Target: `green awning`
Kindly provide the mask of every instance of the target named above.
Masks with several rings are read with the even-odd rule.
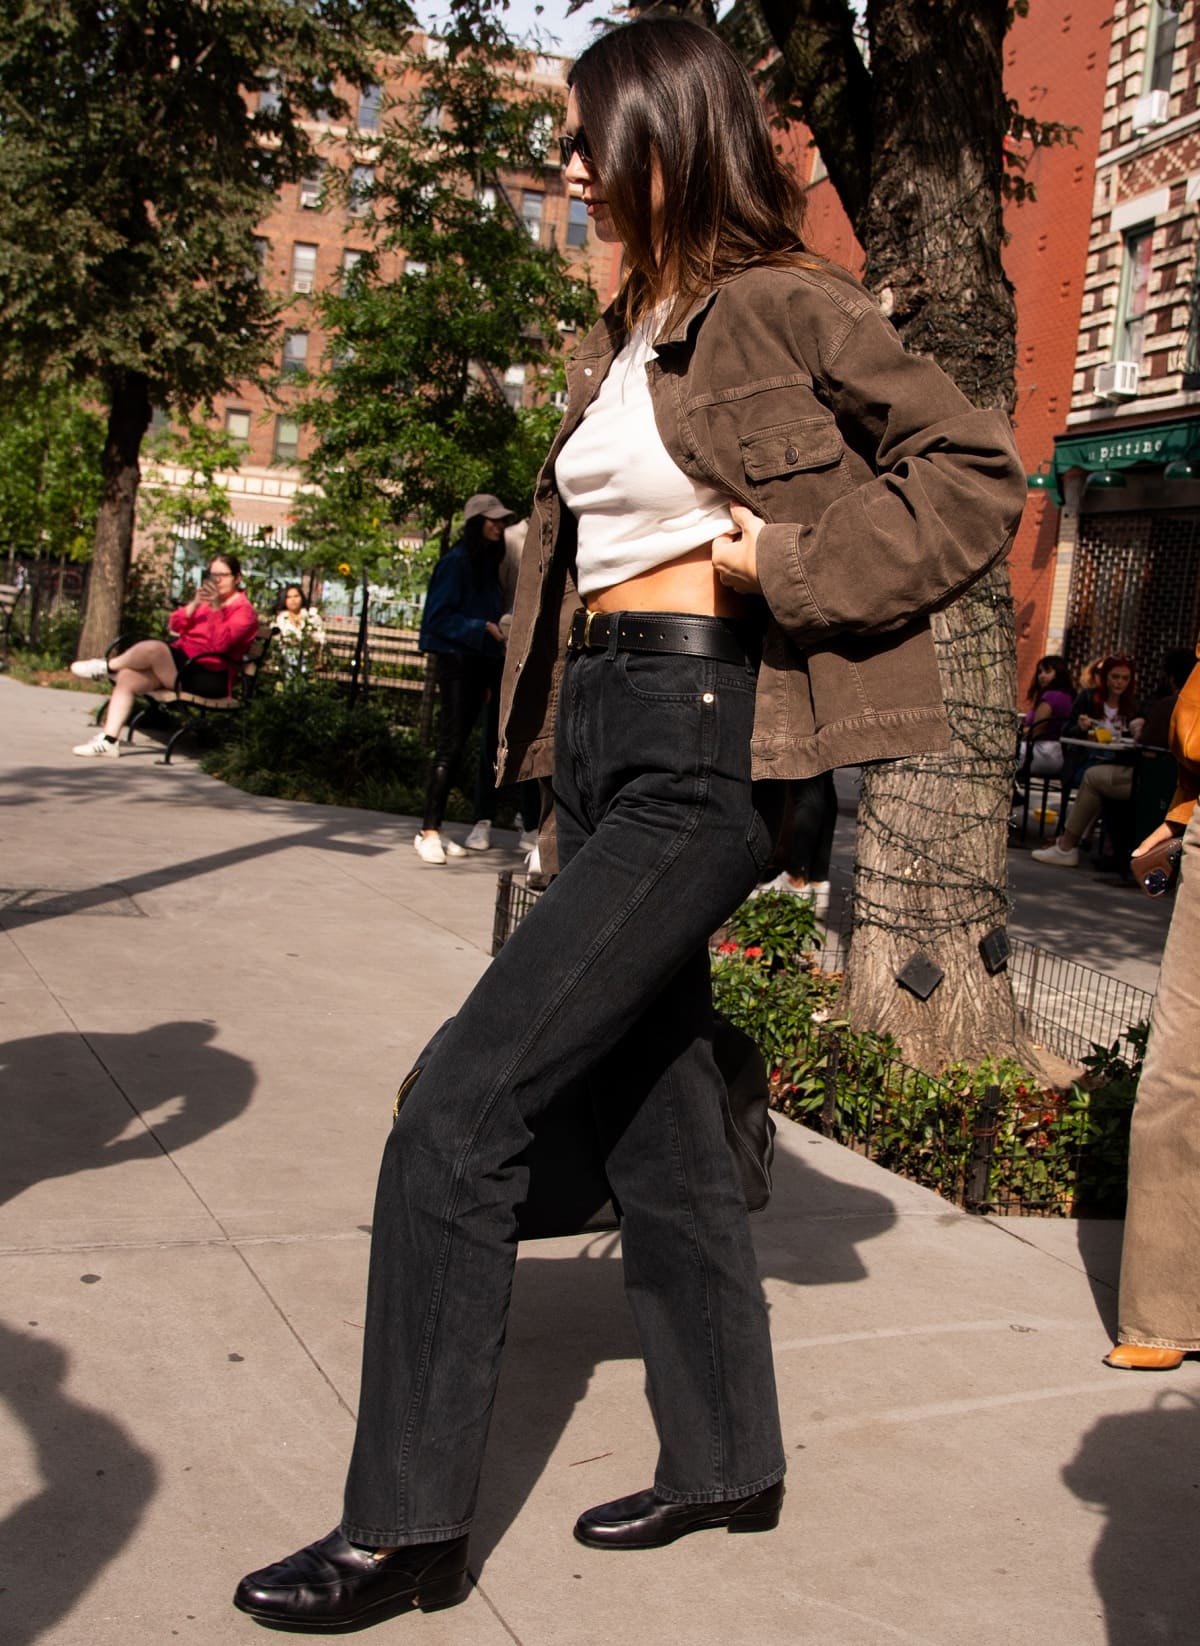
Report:
[[[1171,462],[1200,456],[1200,417],[1128,429],[1109,429],[1101,433],[1057,437],[1050,470],[1055,497],[1062,504],[1061,478],[1068,470],[1081,469],[1090,472],[1121,469],[1142,465],[1162,467]]]

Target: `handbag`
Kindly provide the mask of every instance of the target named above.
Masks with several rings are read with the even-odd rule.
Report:
[[[528,1195],[517,1208],[517,1239],[539,1238],[619,1227],[620,1211],[605,1174],[602,1148],[592,1123],[591,1107],[578,1088],[567,1088],[531,1123],[532,1137],[519,1159],[529,1168]],[[724,1083],[723,1115],[724,1131],[749,1212],[764,1209],[770,1197],[776,1125],[769,1111],[769,1082],[764,1059],[751,1037],[718,1014],[714,1023],[713,1054]],[[454,1020],[449,1018],[434,1034],[398,1088],[393,1111],[395,1117]]]

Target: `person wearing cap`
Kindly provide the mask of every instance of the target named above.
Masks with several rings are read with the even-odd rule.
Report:
[[[500,620],[504,608],[499,573],[504,554],[504,528],[514,514],[493,494],[475,494],[467,500],[463,512],[464,525],[461,537],[436,565],[426,596],[419,636],[420,650],[434,655],[440,705],[436,746],[428,778],[422,827],[413,841],[418,855],[427,864],[444,865],[449,857],[463,857],[465,847],[442,836],[441,830],[451,785],[471,733],[489,696],[499,694],[505,636]],[[475,799],[476,819],[491,819],[495,779],[490,766],[485,776],[482,765]]]

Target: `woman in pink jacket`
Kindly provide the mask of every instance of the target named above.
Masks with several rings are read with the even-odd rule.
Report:
[[[175,610],[169,621],[172,642],[141,640],[114,657],[77,661],[70,668],[81,679],[113,679],[113,690],[103,726],[90,740],[74,747],[73,754],[86,758],[119,756],[119,735],[139,694],[161,689],[178,689],[206,697],[221,698],[230,693],[237,666],[256,636],[259,618],[241,586],[241,565],[236,555],[214,555],[205,577],[191,601]]]

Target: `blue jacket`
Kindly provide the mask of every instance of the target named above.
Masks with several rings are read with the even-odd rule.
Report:
[[[502,658],[504,647],[485,630],[487,622],[498,623],[502,610],[502,595],[495,564],[472,556],[461,540],[438,563],[434,570],[425,599],[419,635],[419,647],[422,652],[443,653],[471,653],[494,658]]]

